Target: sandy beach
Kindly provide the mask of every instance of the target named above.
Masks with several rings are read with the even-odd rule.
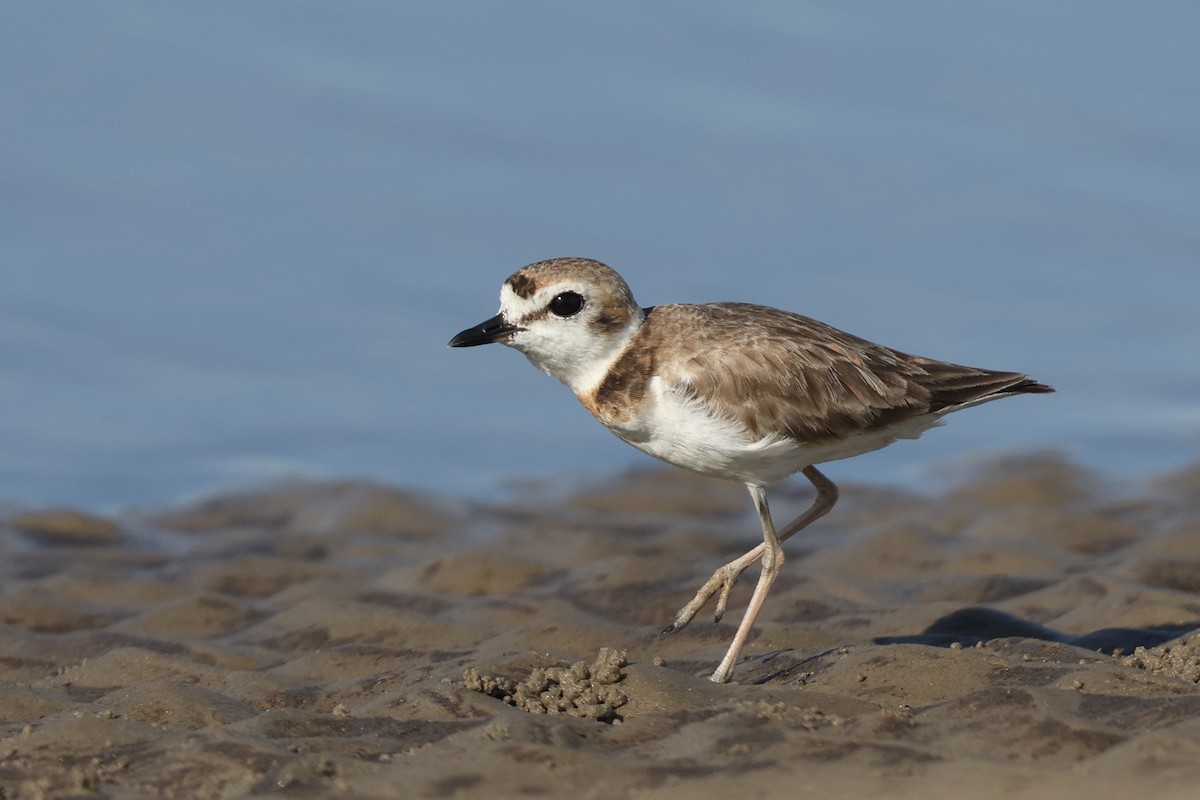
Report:
[[[4,509],[0,523],[0,798],[462,797],[680,798],[911,797],[1197,797],[1200,788],[1200,645],[1200,505],[1200,467],[1128,487],[1050,457],[1024,457],[929,481],[929,495],[846,484],[835,512],[786,545],[788,559],[729,686],[706,679],[729,642],[757,573],[745,574],[721,623],[702,613],[686,630],[667,636],[658,633],[715,568],[755,544],[758,530],[744,488],[655,467],[566,489],[529,483],[496,504],[430,497],[363,482],[309,484],[217,497],[190,506],[103,518],[64,509]],[[771,495],[777,521],[807,506],[806,482],[796,479]]]

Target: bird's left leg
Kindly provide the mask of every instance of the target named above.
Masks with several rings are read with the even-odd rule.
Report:
[[[780,571],[784,560],[783,552],[770,515],[765,489],[760,486],[748,485],[762,526],[764,540],[761,558],[761,573],[750,601],[727,652],[710,678],[713,682],[724,683],[729,681],[735,664],[737,660],[769,591]]]
[[[750,566],[763,557],[766,545],[764,541],[740,557],[720,567],[698,591],[692,600],[677,612],[674,621],[664,629],[664,633],[677,632],[686,626],[713,595],[719,593],[714,618],[717,623],[723,618],[731,591],[739,576]],[[829,512],[837,502],[838,492],[837,486],[813,466],[808,466],[801,471],[817,490],[817,495],[811,506],[778,534],[777,539],[781,543]],[[748,485],[753,498],[755,489]]]

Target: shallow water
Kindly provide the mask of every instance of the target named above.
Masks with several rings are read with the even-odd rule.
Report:
[[[6,9],[0,31],[0,175],[0,498],[31,505],[65,503],[97,508],[172,501],[198,492],[290,476],[362,476],[454,494],[490,494],[509,475],[596,474],[645,461],[590,421],[569,395],[509,351],[446,351],[451,334],[492,314],[501,279],[525,262],[565,254],[595,256],[622,270],[643,302],[741,300],[785,306],[910,352],[1029,373],[1061,390],[1055,397],[1015,399],[966,413],[923,440],[830,468],[832,476],[922,485],[931,464],[955,465],[1001,451],[1051,448],[1118,474],[1143,475],[1195,459],[1200,450],[1200,359],[1196,359],[1200,193],[1200,61],[1192,42],[1200,9],[1182,2],[1152,14],[1116,3],[906,4],[538,4],[356,4],[352,10],[311,3],[95,6],[45,2]]]

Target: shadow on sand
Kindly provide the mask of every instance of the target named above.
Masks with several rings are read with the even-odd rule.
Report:
[[[877,644],[922,644],[947,648],[956,643],[965,647],[999,638],[1026,638],[1066,644],[1107,654],[1132,652],[1138,647],[1154,647],[1200,628],[1200,621],[1181,626],[1145,628],[1105,628],[1077,636],[1069,635],[1001,611],[984,607],[967,607],[953,612],[938,619],[920,634],[876,637],[873,641]]]

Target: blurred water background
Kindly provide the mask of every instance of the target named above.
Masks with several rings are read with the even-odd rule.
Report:
[[[936,469],[1002,453],[1051,448],[1111,475],[1141,478],[1200,457],[1200,47],[1200,5],[1184,2],[700,2],[288,2],[87,3],[41,0],[0,9],[0,499],[24,505],[71,504],[98,509],[167,503],[205,492],[286,478],[359,476],[459,496],[488,496],[514,476],[595,475],[648,461],[597,426],[565,389],[501,347],[448,351],[448,337],[494,313],[500,281],[523,263],[566,254],[600,258],[624,273],[642,303],[738,300],[785,306],[911,353],[1031,374],[1059,388],[1058,395],[1012,399],[963,413],[923,439],[829,467],[831,477],[924,486]]]

